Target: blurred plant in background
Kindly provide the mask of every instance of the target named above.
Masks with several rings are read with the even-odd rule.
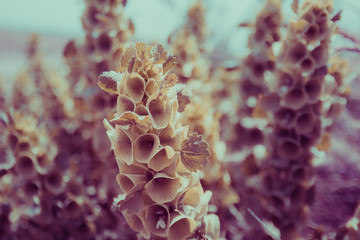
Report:
[[[337,26],[342,13],[334,11],[334,3],[330,0],[292,1],[291,8],[293,13],[290,21],[283,17],[283,7],[286,3],[280,0],[268,0],[249,23],[239,23],[239,27],[249,31],[246,55],[236,61],[217,62],[228,57],[213,55],[220,50],[211,41],[212,34],[206,20],[207,2],[198,0],[189,8],[184,24],[171,33],[167,40],[169,53],[160,44],[139,42],[134,44],[132,40],[136,27],[126,15],[127,1],[113,0],[85,0],[85,9],[81,20],[85,37],[69,41],[62,52],[69,71],[66,76],[46,66],[46,59],[40,54],[38,37],[32,34],[27,49],[27,67],[16,78],[9,99],[0,90],[0,235],[2,239],[268,239],[359,239],[359,194],[351,190],[351,199],[343,198],[336,199],[335,192],[344,193],[342,184],[347,183],[343,178],[328,180],[340,188],[331,191],[324,188],[326,173],[333,163],[327,159],[339,158],[336,166],[351,164],[332,152],[332,135],[338,124],[336,118],[344,116],[343,110],[347,108],[356,117],[356,95],[351,90],[351,82],[356,76],[351,66],[341,54],[344,49],[334,49],[331,42],[338,33],[357,42]],[[339,205],[339,210],[327,209],[327,203],[333,201]],[[336,212],[333,221],[324,219],[327,213]],[[353,176],[360,176],[359,168],[354,167]]]

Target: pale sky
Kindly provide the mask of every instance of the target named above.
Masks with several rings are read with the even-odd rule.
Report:
[[[82,1],[78,0],[0,0],[0,28],[5,29],[9,29],[18,31],[52,33],[70,35],[78,34],[82,31],[79,16],[80,18],[83,7]]]
[[[19,31],[57,34],[72,37],[80,36],[82,33],[80,18],[84,7],[83,0],[0,0],[0,29],[9,29]],[[135,38],[146,41],[163,41],[176,27],[180,25],[185,18],[187,8],[195,1],[193,0],[128,0],[127,13],[133,20],[137,29]],[[256,12],[262,5],[265,0],[203,0],[208,6],[208,20],[210,28],[214,34],[211,39],[216,42],[225,36],[231,34],[236,27],[237,23],[248,20],[253,18]],[[337,8],[343,7],[344,9],[341,25],[352,31],[357,31],[357,27],[360,23],[360,18],[358,14],[360,11],[360,0],[335,0]],[[292,0],[284,0],[283,5],[285,9],[284,13],[290,12],[290,4]]]

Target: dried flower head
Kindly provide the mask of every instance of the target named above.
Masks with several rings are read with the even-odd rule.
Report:
[[[176,76],[167,72],[176,63],[175,58],[166,52],[161,45],[152,47],[142,43],[138,43],[126,49],[120,60],[119,72],[111,72],[102,74],[99,78],[99,86],[104,90],[110,92],[117,91],[118,97],[117,112],[112,120],[104,122],[115,153],[120,172],[117,178],[119,184],[124,192],[123,200],[119,201],[120,209],[133,229],[140,232],[143,237],[155,236],[173,239],[189,237],[193,234],[196,228],[196,223],[202,221],[207,211],[205,211],[208,201],[199,201],[190,207],[187,203],[178,204],[184,193],[196,186],[200,187],[200,195],[204,194],[199,182],[196,171],[206,164],[210,155],[207,144],[199,135],[195,133],[187,138],[187,128],[180,125],[179,118],[178,87]],[[180,211],[179,206],[187,211]],[[141,225],[136,227],[134,221]],[[114,128],[111,123],[115,124]]]

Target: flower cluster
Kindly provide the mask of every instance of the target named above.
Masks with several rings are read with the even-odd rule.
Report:
[[[12,94],[11,103],[15,110],[22,111],[42,119],[45,124],[47,129],[55,134],[60,131],[60,128],[73,129],[76,125],[74,107],[74,100],[71,95],[70,86],[68,82],[57,73],[46,68],[46,67],[43,63],[38,36],[34,34],[32,34],[27,49],[28,66],[19,74],[15,80]]]
[[[109,0],[101,1],[95,0],[85,1],[86,6],[82,18],[82,24],[86,34],[85,38],[76,40],[72,40],[67,43],[64,49],[63,54],[67,63],[70,68],[69,77],[75,99],[77,100],[77,105],[80,111],[85,111],[91,114],[91,120],[103,119],[105,113],[116,106],[116,96],[105,94],[96,87],[97,77],[105,71],[114,70],[119,66],[119,59],[126,46],[127,41],[129,41],[134,32],[134,26],[130,19],[126,17],[124,12],[125,2],[118,0]]]
[[[276,233],[264,230],[267,235],[289,239],[301,239],[308,214],[310,205],[314,198],[314,187],[313,183],[314,169],[314,160],[320,150],[324,150],[325,144],[321,144],[321,139],[332,122],[332,118],[338,114],[344,104],[343,94],[345,93],[342,80],[336,82],[334,75],[341,79],[343,75],[339,69],[339,61],[329,61],[329,44],[335,27],[331,20],[332,8],[331,1],[306,1],[301,8],[295,10],[298,18],[289,24],[285,38],[280,41],[281,47],[279,54],[274,55],[272,48],[272,43],[280,40],[278,34],[280,26],[277,15],[279,10],[272,11],[280,6],[278,1],[268,1],[265,11],[261,12],[257,19],[254,33],[250,37],[249,45],[255,48],[245,60],[242,71],[243,79],[240,86],[242,98],[249,108],[241,107],[240,118],[236,133],[242,140],[240,144],[234,139],[229,139],[234,142],[233,149],[242,149],[247,146],[254,146],[250,154],[245,159],[241,167],[244,172],[241,180],[245,180],[245,189],[239,187],[235,188],[243,194],[246,200],[242,207],[259,216],[265,221],[272,223],[280,231]],[[270,41],[265,44],[254,43],[259,36]],[[268,19],[261,24],[261,19]],[[259,30],[262,34],[258,36]]]
[[[181,126],[178,109],[183,100],[176,95],[184,86],[176,84],[176,75],[167,73],[176,62],[174,57],[166,52],[160,44],[155,47],[147,46],[143,43],[138,43],[134,46],[127,48],[121,58],[120,72],[106,72],[99,76],[99,86],[105,91],[118,94],[117,111],[111,121],[104,122],[108,130],[108,135],[111,141],[119,168],[117,180],[124,194],[118,204],[130,226],[147,239],[154,236],[170,239],[185,239],[197,233],[198,224],[203,227],[200,233],[217,240],[219,232],[218,219],[215,215],[207,215],[207,205],[211,196],[210,190],[204,193],[196,171],[201,170],[208,160],[210,154],[207,143],[196,132],[187,137],[188,127]],[[114,128],[111,123],[115,124]]]
[[[298,12],[298,19],[290,24],[288,28],[288,34],[282,42],[282,49],[277,59],[277,64],[274,77],[277,81],[273,89],[269,88],[269,93],[265,95],[261,102],[263,108],[270,113],[271,132],[267,137],[268,156],[264,163],[266,171],[263,177],[263,193],[266,203],[265,207],[276,206],[277,212],[268,211],[268,217],[280,231],[282,237],[295,239],[301,237],[301,232],[308,216],[309,206],[312,202],[314,197],[314,188],[312,183],[313,173],[313,148],[318,142],[322,133],[321,119],[323,102],[321,98],[325,79],[328,74],[327,68],[329,45],[330,39],[333,32],[333,24],[330,19],[332,9],[324,3],[306,2]]]
[[[227,133],[225,131],[222,135],[231,151],[235,152],[247,147],[262,143],[263,137],[260,127],[255,124],[249,124],[253,126],[247,126],[243,120],[248,117],[253,117],[257,118],[259,114],[256,108],[255,108],[258,96],[266,94],[268,86],[274,79],[269,79],[269,75],[273,73],[275,69],[275,57],[273,47],[280,39],[281,17],[281,2],[276,0],[269,0],[257,15],[255,23],[253,25],[253,30],[248,39],[248,44],[250,52],[242,61],[239,67],[240,71],[231,72],[226,75],[229,79],[235,78],[235,81],[226,80],[232,87],[229,91],[228,95],[233,99],[232,106],[234,108],[223,117],[224,124],[228,123],[234,126],[235,129],[230,128],[231,131]],[[225,90],[228,88],[225,84],[224,86]]]
[[[113,199],[120,191],[117,186],[115,178],[116,174],[116,163],[106,160],[113,157],[105,130],[100,121],[96,122],[91,116],[97,116],[96,110],[85,108],[87,92],[77,95],[79,89],[85,90],[80,86],[69,82],[45,66],[38,45],[38,38],[34,34],[31,38],[27,51],[29,65],[17,78],[14,85],[11,102],[4,102],[4,106],[13,106],[15,110],[1,107],[1,162],[0,166],[1,194],[1,201],[4,212],[0,212],[4,219],[4,225],[1,225],[0,238],[14,236],[18,238],[40,239],[50,239],[54,236],[64,239],[71,237],[77,239],[89,239],[94,236],[102,238],[117,239],[123,236],[128,239],[134,238],[134,232],[126,226],[125,220],[113,205]],[[93,63],[82,56],[81,65],[81,76],[85,76],[85,70]],[[72,70],[69,75],[69,80],[74,80],[75,76]]]
[[[199,79],[203,80],[209,77],[210,62],[206,55],[208,54],[209,46],[205,41],[208,34],[205,22],[205,8],[202,1],[197,1],[188,11],[188,17],[184,25],[169,36],[168,40],[172,48],[172,50],[177,60],[177,64],[172,71],[177,75],[180,82],[185,83],[193,79]]]

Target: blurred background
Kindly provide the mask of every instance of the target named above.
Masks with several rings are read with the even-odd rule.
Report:
[[[61,53],[64,45],[68,40],[82,36],[83,32],[80,19],[84,8],[83,0],[11,0],[0,0],[0,77],[11,79],[15,77],[17,71],[23,67],[25,59],[24,53],[29,34],[36,33],[40,35],[42,51],[49,66],[58,68],[63,67]],[[220,49],[228,53],[229,58],[238,58],[246,54],[246,42],[248,34],[247,29],[237,27],[239,23],[251,21],[265,1],[261,0],[244,1],[232,0],[204,0],[207,7],[207,16],[208,26],[211,32],[211,40],[215,47],[214,51]],[[134,40],[139,41],[152,42],[156,41],[165,44],[168,36],[173,31],[185,21],[186,11],[195,0],[128,0],[127,13],[134,23],[136,28]],[[343,10],[342,19],[339,23],[340,27],[351,33],[356,34],[357,28],[360,24],[360,0],[335,0],[336,11]],[[290,4],[292,0],[284,0],[284,14],[288,13],[287,17],[291,16]],[[335,46],[339,45],[343,46],[350,43],[344,39],[335,40]]]
[[[0,77],[10,84],[2,87],[9,87],[20,70],[26,66],[25,50],[31,33],[37,33],[40,37],[40,45],[46,66],[55,69],[64,76],[66,75],[66,65],[62,57],[62,52],[65,45],[69,40],[82,37],[84,33],[80,18],[84,9],[84,0],[0,0]],[[360,180],[359,146],[360,142],[360,94],[359,87],[360,79],[356,78],[352,85],[353,90],[351,96],[348,100],[347,111],[342,114],[337,121],[332,131],[332,135],[335,140],[326,159],[327,167],[319,169],[317,183],[319,196],[327,201],[321,201],[314,207],[316,222],[331,221],[330,216],[340,216],[338,221],[335,217],[333,221],[337,224],[348,208],[354,209],[360,199],[360,188],[357,184]],[[252,21],[266,0],[241,1],[237,0],[204,0],[207,7],[207,19],[209,31],[211,32],[210,41],[213,45],[213,62],[220,51],[222,59],[216,61],[238,59],[248,54],[247,41],[249,33],[248,28],[239,28],[238,24]],[[184,23],[189,6],[193,4],[196,0],[128,0],[128,4],[125,10],[128,16],[134,22],[135,32],[134,41],[157,42],[166,45],[168,36],[175,30]],[[344,51],[343,54],[354,68],[354,75],[359,74],[357,65],[359,61],[360,35],[358,31],[360,24],[360,0],[335,0],[335,13],[342,11],[341,19],[338,23],[339,29],[349,36],[337,35],[333,42],[334,51],[344,48],[354,49],[354,51]],[[292,0],[284,0],[284,7],[285,21],[293,15],[290,8]],[[338,207],[340,203],[344,203],[342,209]],[[353,42],[348,38],[353,38]]]

